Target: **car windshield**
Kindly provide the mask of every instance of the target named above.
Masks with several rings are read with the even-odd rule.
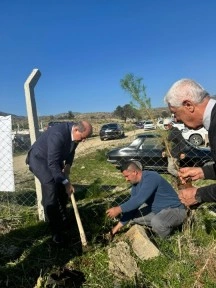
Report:
[[[143,138],[139,137],[140,138],[137,138],[128,146],[132,147],[136,147],[140,145],[141,145],[142,141],[143,143]]]
[[[151,121],[146,121],[145,124],[153,124],[153,122]]]
[[[161,142],[161,138],[159,137],[149,137],[151,138],[146,138],[141,147],[139,148],[144,149],[162,149],[163,147],[162,143]]]
[[[109,123],[108,128],[117,129],[118,126],[115,124],[110,124]]]
[[[116,129],[119,127],[115,124],[105,124],[107,125],[103,125],[102,128],[103,130],[108,129]]]

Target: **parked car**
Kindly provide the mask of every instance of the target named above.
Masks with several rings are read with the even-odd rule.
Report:
[[[47,129],[53,126],[63,123],[62,121],[52,121],[50,122],[49,122],[46,128]]]
[[[152,130],[156,129],[156,126],[153,121],[149,120],[146,120],[144,124],[144,130]]]
[[[16,152],[21,152],[28,151],[30,148],[31,147],[30,136],[29,134],[15,134],[13,137],[12,141],[13,145],[13,150],[14,154]]]
[[[183,137],[191,143],[196,146],[198,146],[202,145],[205,141],[206,135],[208,135],[208,131],[203,127],[197,130],[196,130],[185,128],[182,132]]]
[[[72,121],[53,121],[49,122],[45,130],[56,125],[60,125],[59,124],[71,122]]]
[[[185,126],[183,122],[177,121],[179,122],[172,121],[173,127],[175,127],[179,129],[181,131],[183,131],[185,128]]]
[[[145,121],[138,121],[140,122],[135,122],[135,127],[138,129],[143,129],[144,127],[144,125]]]
[[[109,124],[104,124],[101,128],[99,134],[100,138],[102,141],[106,139],[114,139],[123,138],[125,135],[123,126],[117,123],[107,123]]]
[[[162,157],[162,152],[164,148],[162,144],[162,139],[161,135],[157,134],[149,133],[139,135],[133,142],[126,146],[118,148],[113,149],[107,153],[107,161],[116,165],[116,166],[120,166],[124,162],[130,160],[136,160],[140,161],[145,168],[149,170],[161,171],[162,172],[167,172],[167,157]],[[179,162],[181,167],[191,166],[196,166],[201,167],[213,161],[211,154],[210,148],[201,148],[193,146],[191,143],[185,140],[186,147],[184,151],[186,157]]]

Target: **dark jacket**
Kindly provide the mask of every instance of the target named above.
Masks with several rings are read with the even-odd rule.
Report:
[[[178,128],[174,127],[173,127],[168,131],[168,135],[167,139],[170,144],[171,148],[171,153],[172,157],[177,158],[179,158],[181,152],[182,153],[185,149],[185,140],[182,135],[181,131]]]
[[[25,163],[29,164],[29,168],[42,183],[47,183],[54,180],[57,183],[61,183],[67,178],[62,171],[63,163],[72,165],[75,153],[75,150],[78,144],[71,139],[71,133],[72,127],[74,123],[61,123],[63,124],[56,125],[50,128],[41,135],[35,142],[30,149]]]
[[[212,110],[211,116],[211,120],[209,129],[208,134],[210,147],[214,161],[216,162],[216,103]],[[216,184],[212,184],[212,185],[205,186],[197,189],[197,195],[201,200],[203,202],[216,202]],[[216,180],[216,168],[215,163],[211,165],[207,165],[203,167],[202,168],[204,173],[205,179],[211,179]]]

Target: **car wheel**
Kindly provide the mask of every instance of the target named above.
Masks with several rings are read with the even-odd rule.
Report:
[[[100,138],[102,142],[103,140],[104,142],[104,138]]]
[[[190,143],[196,146],[200,146],[203,142],[203,140],[202,136],[201,136],[198,134],[194,134],[192,135],[191,135],[189,139]]]

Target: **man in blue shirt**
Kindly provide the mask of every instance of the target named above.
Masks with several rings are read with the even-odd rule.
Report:
[[[164,238],[170,234],[174,228],[182,224],[186,217],[186,210],[184,205],[180,201],[177,194],[170,184],[161,176],[157,172],[144,170],[143,172],[141,162],[135,161],[129,161],[122,166],[121,170],[126,180],[132,184],[131,195],[129,200],[118,206],[110,208],[106,211],[107,217],[114,218],[122,213],[122,217],[116,226],[112,230],[112,235],[118,232],[121,227],[125,225],[131,220],[135,223],[152,227],[152,230],[162,238]]]

